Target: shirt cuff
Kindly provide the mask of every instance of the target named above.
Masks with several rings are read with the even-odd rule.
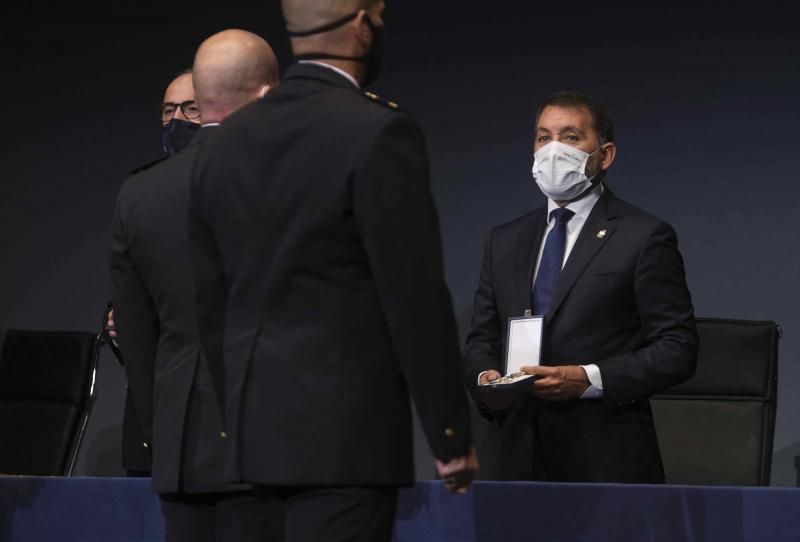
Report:
[[[591,364],[587,365],[580,365],[586,372],[590,385],[585,391],[581,397],[581,399],[597,399],[603,397],[603,386],[602,379],[599,367],[595,364]]]

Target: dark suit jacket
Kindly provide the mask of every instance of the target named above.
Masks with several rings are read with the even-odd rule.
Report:
[[[130,390],[126,390],[126,398],[124,406],[122,429],[122,465],[129,475],[147,476],[151,474],[151,459],[148,438],[139,425],[139,418],[135,412],[134,402]]]
[[[198,150],[212,128],[202,128],[185,150],[174,157],[130,178],[121,189],[113,222],[111,268],[116,329],[136,414],[147,438],[152,441],[153,485],[157,493],[221,491],[224,487],[221,470],[223,451],[221,416],[207,366],[202,355],[197,334],[193,284],[187,240],[187,211],[191,168]]]
[[[126,386],[126,396],[122,427],[122,464],[130,476],[150,476],[151,467],[150,444],[139,426],[139,420],[135,413],[134,403],[129,390]],[[109,312],[113,305],[109,302],[103,314],[101,325],[102,344],[107,346],[120,364],[125,366],[119,349],[109,334],[107,322]],[[133,170],[132,175],[141,171]]]
[[[278,485],[405,484],[413,482],[410,391],[435,456],[444,459],[468,453],[470,443],[468,406],[458,373],[460,364],[451,298],[444,282],[438,222],[429,188],[427,158],[422,133],[411,116],[362,95],[350,82],[329,69],[312,65],[293,65],[281,85],[262,100],[229,117],[209,141],[198,158],[193,178],[191,240],[198,292],[201,332],[212,364],[224,362],[224,369],[214,371],[225,390],[225,417],[230,449],[228,474],[231,479]]]
[[[604,400],[578,400],[552,404],[522,395],[511,410],[493,418],[500,453],[524,456],[514,449],[513,429],[501,427],[507,420],[511,427],[535,424],[535,430],[520,437],[530,444],[531,454],[540,456],[545,464],[527,465],[515,471],[549,479],[612,481],[659,481],[663,478],[647,397],[686,379],[694,373],[698,344],[691,301],[674,230],[668,224],[619,199],[607,187],[583,227],[562,272],[546,317],[541,355],[544,365],[580,365],[594,363],[599,366],[604,388]],[[465,350],[465,379],[478,401],[476,381],[480,372],[493,368],[502,372],[508,318],[522,316],[530,307],[535,261],[546,227],[547,208],[543,208],[492,230],[487,241],[478,288],[475,296],[473,320]],[[578,466],[581,461],[591,464],[605,463],[600,472]]]

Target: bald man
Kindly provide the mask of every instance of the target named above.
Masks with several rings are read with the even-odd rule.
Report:
[[[262,97],[277,84],[278,67],[274,53],[264,40],[248,31],[228,30],[208,38],[198,49],[193,67],[195,94],[202,126],[187,147],[177,155],[127,180],[119,193],[112,231],[111,272],[115,325],[136,411],[149,438],[154,490],[160,495],[168,542],[280,540],[280,522],[271,521],[272,509],[254,497],[251,486],[231,486],[223,481],[222,468],[225,440],[218,400],[197,333],[193,285],[187,237],[187,210],[190,174],[196,155],[211,131],[230,113]]]
[[[189,143],[200,126],[199,111],[195,101],[191,68],[179,73],[169,84],[164,93],[161,111],[162,131],[162,150],[167,154],[133,169],[131,175],[143,172],[184,149]],[[129,477],[151,477],[151,460],[148,441],[139,424],[129,389],[126,394],[122,427],[122,464]],[[102,337],[120,363],[124,363],[117,345],[112,303],[108,303],[103,316]]]
[[[178,153],[187,146],[200,126],[200,112],[195,100],[195,92],[193,86],[193,75],[191,70],[186,70],[178,75],[168,86],[163,99],[161,115],[162,125],[162,149],[170,156]]]
[[[283,0],[284,13],[299,64],[292,66],[277,91],[225,121],[198,156],[192,179],[190,235],[197,288],[200,331],[212,365],[219,363],[230,452],[225,463],[229,479],[257,483],[264,497],[286,503],[286,541],[390,540],[398,486],[414,482],[410,391],[437,462],[438,471],[448,489],[465,493],[478,465],[471,442],[466,394],[459,380],[460,356],[450,295],[444,282],[439,226],[429,186],[428,163],[423,136],[415,119],[392,104],[360,90],[379,74],[383,31],[383,0]]]

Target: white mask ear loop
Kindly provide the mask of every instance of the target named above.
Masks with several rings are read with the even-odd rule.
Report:
[[[598,152],[604,149],[606,143],[602,144],[594,151],[587,156],[582,168],[585,175],[585,170],[589,160]],[[599,171],[594,175],[588,180],[592,180],[599,175],[600,171]]]

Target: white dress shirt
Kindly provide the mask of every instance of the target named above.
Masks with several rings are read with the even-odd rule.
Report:
[[[568,204],[565,208],[575,213],[566,224],[567,234],[564,257],[562,268],[566,263],[587,218],[602,194],[604,189],[601,183],[588,194],[577,201]],[[590,386],[581,397],[585,399],[601,398],[603,394],[603,385],[599,367],[595,364],[580,365],[585,371],[590,382]],[[548,200],[548,207],[547,211],[548,223],[538,254],[534,275],[534,283],[540,267],[544,246],[547,236],[555,225],[555,220],[551,218],[551,212],[559,207],[553,200]]]

